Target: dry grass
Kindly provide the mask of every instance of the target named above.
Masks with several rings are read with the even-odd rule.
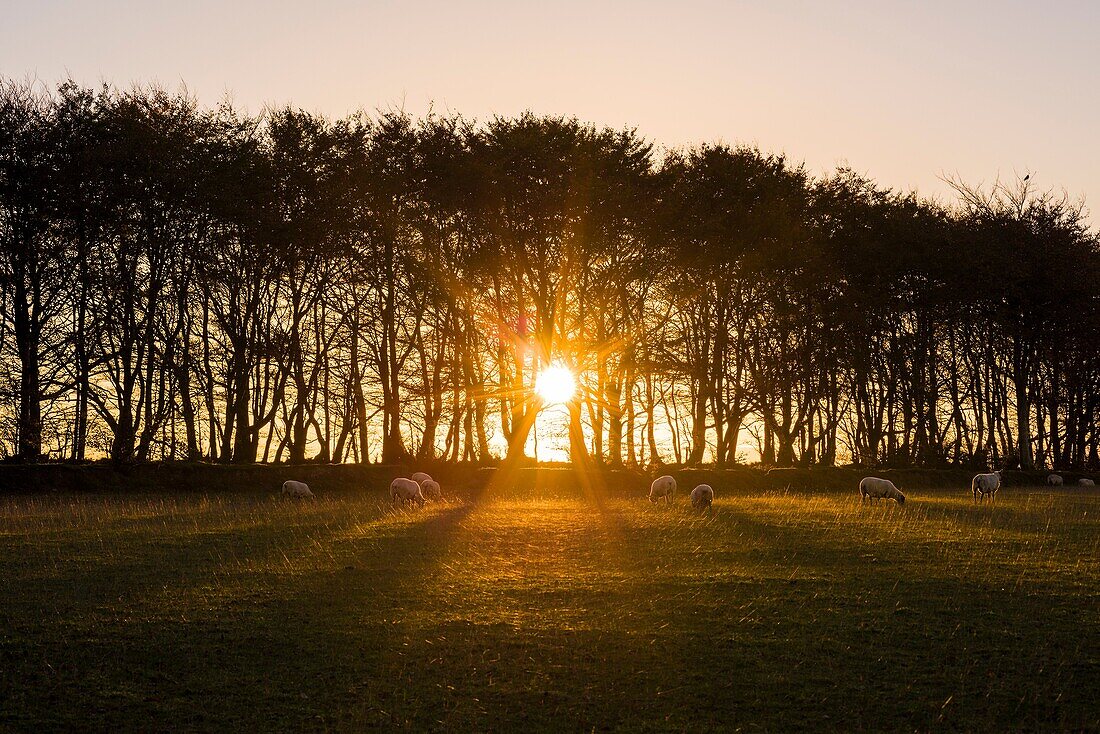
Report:
[[[260,495],[61,495],[0,498],[0,551],[4,588],[0,605],[0,728],[355,730],[371,727],[423,729],[831,730],[975,730],[1100,728],[1100,506],[1095,493],[1003,491],[997,507],[974,507],[960,491],[919,493],[903,508],[887,502],[862,507],[851,494],[719,496],[712,516],[697,515],[681,500],[669,510],[638,499],[609,498],[597,505],[574,496],[504,494],[403,512],[392,512],[374,496],[329,496],[301,505]]]

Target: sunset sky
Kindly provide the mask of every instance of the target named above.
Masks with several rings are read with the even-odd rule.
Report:
[[[206,104],[226,95],[253,112],[270,103],[288,103],[336,116],[358,108],[456,111],[479,119],[524,111],[569,115],[615,127],[632,126],[659,144],[671,146],[704,141],[748,142],[804,160],[816,172],[844,163],[886,185],[942,195],[947,187],[938,177],[958,175],[972,184],[1031,171],[1040,187],[1064,188],[1094,205],[1100,193],[1100,57],[1100,2],[647,2],[281,2],[193,0],[189,2],[1,0],[0,74],[17,79],[32,77],[50,84],[69,76],[84,84],[156,82],[174,89],[183,81]]]

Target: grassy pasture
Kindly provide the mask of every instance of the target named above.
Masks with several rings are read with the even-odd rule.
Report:
[[[327,493],[314,503],[285,502],[263,493],[0,495],[0,729],[190,730],[544,730],[1001,730],[1100,729],[1100,493],[1005,489],[995,507],[973,505],[963,490],[915,490],[904,508],[885,502],[862,507],[853,493],[790,494],[772,491],[720,495],[711,517],[692,513],[683,495],[668,509],[619,495],[594,501],[576,493],[507,491],[460,498],[413,512],[391,511],[376,494]]]

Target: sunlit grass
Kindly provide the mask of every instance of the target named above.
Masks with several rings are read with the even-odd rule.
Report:
[[[9,704],[0,708],[0,725],[148,729],[168,721],[181,728],[445,728],[806,729],[1002,729],[1100,726],[1095,692],[1100,673],[1100,527],[1095,494],[1005,491],[995,508],[974,506],[962,492],[914,493],[905,507],[885,502],[861,506],[855,495],[775,493],[723,496],[721,489],[712,516],[694,513],[684,499],[667,509],[641,498],[610,497],[599,508],[579,497],[553,494],[464,498],[418,511],[394,511],[376,495],[325,496],[309,504],[253,494],[0,497],[0,554],[6,591],[0,604],[0,685]]]

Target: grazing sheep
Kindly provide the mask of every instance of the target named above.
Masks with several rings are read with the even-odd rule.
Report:
[[[297,499],[313,499],[315,496],[308,486],[308,485],[302,482],[291,480],[283,482],[281,495]]]
[[[1095,486],[1095,482],[1091,479],[1087,478],[1080,478],[1077,483],[1081,486]]]
[[[714,490],[710,485],[702,484],[695,487],[692,491],[690,495],[692,507],[696,509],[705,509],[709,511],[712,505],[714,498]]]
[[[420,483],[421,489],[425,499],[435,501],[441,501],[442,499],[441,488],[438,482],[430,478]]]
[[[983,501],[986,494],[991,495],[991,502],[995,502],[996,493],[999,489],[1001,484],[1001,471],[994,471],[996,472],[974,475],[972,482],[972,491],[974,500],[979,502]]]
[[[1053,473],[1047,476],[1046,483],[1049,486],[1062,486],[1064,481],[1062,476]]]
[[[652,503],[656,503],[659,499],[664,498],[667,505],[671,502],[676,488],[676,481],[672,476],[666,475],[662,475],[652,482],[648,498]]]
[[[425,503],[425,499],[419,484],[409,478],[399,477],[392,481],[390,487],[391,499],[394,506],[400,501],[401,505],[404,506],[411,501],[422,507]]]
[[[861,505],[867,498],[874,499],[893,499],[900,505],[904,505],[906,499],[903,493],[890,480],[874,477],[864,477],[859,484],[859,489],[861,497]]]
[[[424,482],[428,481],[432,481],[432,477],[427,473],[418,471],[418,472],[412,474],[409,478],[415,482],[423,488]]]

